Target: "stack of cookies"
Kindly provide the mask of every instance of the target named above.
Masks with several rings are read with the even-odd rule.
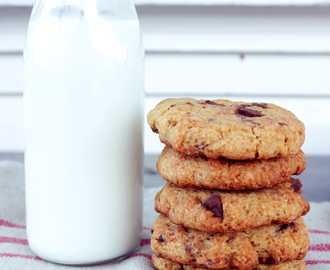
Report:
[[[307,252],[310,240],[308,231],[301,216],[305,215],[310,209],[309,203],[301,197],[301,181],[290,176],[302,173],[306,166],[304,153],[300,149],[304,141],[304,124],[290,112],[273,104],[233,102],[226,100],[197,100],[189,98],[163,100],[148,115],[148,122],[154,132],[159,133],[160,140],[167,145],[158,159],[157,168],[160,174],[169,183],[156,195],[155,210],[161,214],[153,226],[151,244],[153,252],[153,263],[156,269],[237,269],[272,270],[307,269],[303,259]]]

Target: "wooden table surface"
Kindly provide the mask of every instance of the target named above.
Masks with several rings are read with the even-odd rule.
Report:
[[[298,176],[294,176],[302,181],[303,185],[303,196],[306,200],[311,201],[317,202],[326,201],[330,201],[330,156],[306,156],[307,168],[302,174]],[[161,186],[165,184],[165,182],[158,173],[155,166],[157,159],[157,155],[145,155],[145,174],[144,179],[145,187],[152,187]],[[0,161],[6,160],[10,160],[24,163],[24,157],[22,153],[0,153]]]

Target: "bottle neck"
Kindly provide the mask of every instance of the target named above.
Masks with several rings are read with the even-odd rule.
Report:
[[[135,7],[131,0],[64,0],[37,0],[34,6],[31,18],[50,17],[80,17],[86,19],[94,19],[100,17],[104,17],[108,19],[131,20],[137,20],[137,16],[136,12]]]

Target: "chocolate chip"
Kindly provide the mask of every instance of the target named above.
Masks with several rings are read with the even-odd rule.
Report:
[[[269,106],[265,103],[252,103],[251,106],[256,106],[260,107],[264,109],[267,109],[268,107]]]
[[[199,145],[197,145],[197,149],[200,150],[202,150],[208,146],[209,145],[204,143],[206,142],[203,142]]]
[[[188,102],[185,103],[192,106],[194,106],[192,103]]]
[[[212,101],[208,100],[207,101],[206,99],[205,104],[214,105],[218,106],[219,104],[216,103]]]
[[[284,224],[280,227],[280,231],[282,231],[289,227],[294,226],[294,222],[288,224]]]
[[[266,261],[265,263],[268,264],[275,264],[276,262],[274,258],[273,257],[269,257]]]
[[[151,234],[153,234],[154,230],[152,228],[151,230]]]
[[[192,249],[189,245],[188,241],[185,245],[185,251],[188,251],[186,252],[191,253]]]
[[[176,105],[171,105],[171,108],[175,106]]]
[[[278,123],[281,125],[288,125],[286,123],[280,122]]]
[[[162,235],[161,235],[158,240],[158,242],[162,242],[161,243],[165,242],[165,240]]]
[[[244,107],[239,107],[236,111],[235,113],[246,117],[260,117],[264,115],[262,114],[258,111],[246,108],[243,106]]]
[[[219,104],[213,101],[209,100],[205,100],[204,102],[198,104],[205,104],[219,106],[224,106],[222,107],[226,106],[223,104]]]
[[[151,128],[153,132],[159,134],[159,133],[158,129],[154,128]]]
[[[154,253],[157,258],[162,258],[162,255],[158,252],[154,252]]]
[[[223,219],[224,214],[223,211],[223,207],[222,202],[220,197],[216,195],[211,195],[210,197],[206,199],[202,205],[202,206],[213,213],[215,217],[217,217],[221,219]]]
[[[300,180],[292,178],[291,177],[290,184],[291,182],[291,186],[295,193],[298,193],[300,190],[302,186],[302,182],[301,184]]]

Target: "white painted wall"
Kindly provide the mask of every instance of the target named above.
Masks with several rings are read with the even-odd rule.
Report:
[[[330,6],[317,6],[318,1],[279,1],[277,5],[272,1],[224,1],[220,0],[206,1],[180,0],[181,5],[175,5],[168,0],[137,0],[137,8],[141,23],[146,51],[146,113],[165,97],[192,97],[209,99],[222,98],[235,100],[272,102],[292,111],[306,124],[306,141],[302,149],[309,155],[330,155],[330,76]],[[31,11],[31,1],[27,0],[0,0],[0,151],[15,152],[23,151],[24,146],[23,125],[23,65],[22,54],[29,15]],[[145,125],[145,152],[158,154],[163,147],[155,134]],[[330,1],[321,1],[327,5]],[[270,6],[262,6],[267,2]]]

